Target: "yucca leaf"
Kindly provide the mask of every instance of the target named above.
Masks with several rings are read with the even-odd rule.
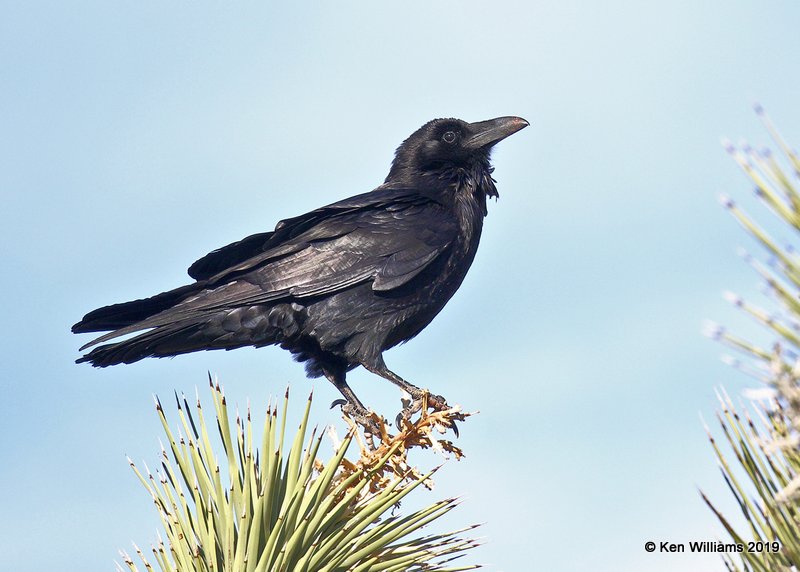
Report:
[[[287,391],[279,420],[276,405],[268,405],[261,434],[254,436],[250,407],[231,424],[226,397],[218,384],[210,383],[218,438],[213,439],[199,399],[192,411],[186,399],[176,396],[179,432],[177,439],[157,398],[156,409],[169,444],[170,456],[163,449],[158,477],[140,472],[133,462],[129,463],[156,505],[166,533],[166,545],[160,538],[150,561],[137,547],[136,554],[146,570],[186,572],[252,571],[269,572],[341,572],[438,571],[475,569],[476,565],[456,566],[448,565],[478,544],[459,535],[467,530],[416,537],[416,533],[456,507],[455,499],[443,500],[409,514],[386,517],[386,513],[398,506],[403,498],[429,479],[436,469],[425,475],[409,470],[390,480],[386,474],[397,474],[397,467],[405,464],[405,444],[426,445],[426,434],[440,419],[422,419],[412,440],[410,432],[354,462],[346,458],[356,432],[350,431],[325,464],[317,458],[324,437],[314,429],[308,433],[311,397],[306,403],[297,432],[290,438],[286,435]],[[122,556],[129,571],[137,569],[131,557]]]
[[[758,423],[743,406],[744,421],[727,396],[720,396],[721,412],[718,417],[729,448],[737,461],[730,464],[709,432],[709,437],[726,483],[741,508],[752,539],[780,542],[781,552],[743,553],[739,564],[726,554],[723,561],[729,570],[786,571],[800,568],[800,498],[798,491],[800,464],[800,283],[800,258],[793,247],[779,245],[761,224],[757,223],[726,197],[722,202],[738,221],[766,250],[775,262],[768,268],[747,256],[747,260],[765,281],[779,306],[776,315],[732,295],[728,297],[738,307],[768,329],[776,339],[773,349],[766,350],[726,332],[719,333],[717,337],[728,345],[743,351],[760,363],[760,369],[777,395],[769,404],[755,401],[749,405]],[[800,230],[800,194],[794,177],[800,173],[798,157],[786,144],[762,110],[758,108],[767,129],[783,151],[795,172],[790,176],[770,152],[754,152],[750,147],[740,150],[728,144],[728,150],[754,186],[758,197],[795,236]],[[746,540],[703,494],[703,499],[734,541],[746,544]]]

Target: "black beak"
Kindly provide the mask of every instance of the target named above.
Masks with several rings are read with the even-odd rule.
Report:
[[[507,116],[469,124],[470,131],[472,134],[464,143],[466,147],[473,149],[478,149],[487,147],[495,144],[505,138],[528,126],[529,122],[522,118],[513,116]]]

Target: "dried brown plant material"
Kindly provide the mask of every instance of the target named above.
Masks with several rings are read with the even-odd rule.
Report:
[[[420,480],[424,475],[419,469],[409,464],[408,455],[412,449],[431,449],[445,458],[455,457],[458,461],[465,456],[463,451],[450,440],[444,437],[448,429],[453,429],[457,435],[456,422],[462,422],[475,413],[464,413],[458,405],[440,410],[430,410],[426,399],[417,419],[400,418],[400,429],[394,435],[390,431],[391,427],[385,420],[375,413],[371,411],[372,418],[379,428],[379,435],[365,434],[361,426],[353,419],[344,414],[343,417],[350,427],[360,448],[361,456],[356,462],[345,460],[344,464],[345,470],[339,478],[343,479],[356,472],[372,473],[370,492],[379,491],[396,479],[407,480]],[[429,477],[424,479],[423,483],[428,489],[433,489],[433,482]],[[388,455],[388,460],[383,461]]]

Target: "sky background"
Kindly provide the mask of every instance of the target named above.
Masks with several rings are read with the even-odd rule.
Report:
[[[211,352],[102,370],[73,364],[86,337],[72,336],[68,327],[92,308],[156,293],[183,284],[188,264],[216,247],[273,227],[276,221],[373,188],[384,180],[395,146],[428,119],[452,115],[472,122],[503,115],[522,115],[532,126],[501,143],[494,154],[500,201],[491,204],[478,257],[459,292],[435,321],[411,343],[387,352],[387,364],[406,378],[481,413],[464,424],[459,442],[468,457],[441,470],[435,491],[419,502],[460,494],[465,502],[445,523],[452,528],[483,521],[486,544],[471,557],[494,571],[543,570],[673,571],[723,570],[717,555],[647,554],[644,542],[710,540],[726,537],[696,493],[700,486],[732,516],[736,514],[699,420],[714,418],[714,386],[724,385],[734,396],[755,383],[719,362],[722,349],[700,335],[704,319],[716,319],[743,333],[755,330],[719,296],[725,288],[754,296],[758,280],[734,252],[751,243],[715,198],[723,191],[750,204],[750,186],[718,143],[721,135],[763,144],[769,141],[750,106],[759,100],[791,141],[800,142],[800,4],[790,1],[566,1],[310,2],[303,6],[262,2],[31,2],[0,6],[0,245],[4,331],[0,375],[0,569],[22,572],[52,569],[111,570],[119,548],[152,542],[159,519],[124,457],[155,464],[161,430],[150,397],[203,388],[208,370],[219,377],[233,403],[259,405],[291,384],[298,412],[312,386],[318,398],[312,415],[321,424],[342,422],[326,405],[338,395],[326,382],[304,380],[303,368],[278,349]],[[361,399],[393,418],[400,397],[391,385],[361,370],[349,377]],[[439,460],[423,454],[417,462],[429,467]]]

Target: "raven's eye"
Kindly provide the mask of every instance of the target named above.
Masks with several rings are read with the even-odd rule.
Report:
[[[443,134],[442,138],[445,142],[450,144],[456,141],[456,133],[453,131],[448,131]]]

